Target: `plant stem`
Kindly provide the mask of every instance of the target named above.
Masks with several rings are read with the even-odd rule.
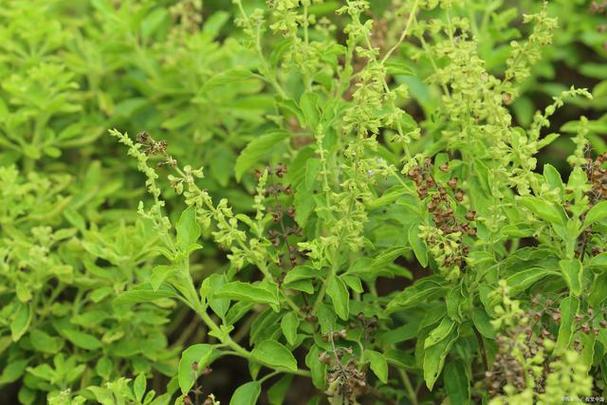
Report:
[[[405,370],[404,370],[400,368],[398,369],[401,379],[405,386],[406,391],[410,401],[411,401],[412,405],[418,405],[417,396],[417,395]]]

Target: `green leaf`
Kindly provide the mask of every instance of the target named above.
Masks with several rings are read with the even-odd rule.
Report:
[[[349,294],[347,288],[342,280],[337,276],[331,276],[327,281],[327,287],[326,291],[328,296],[331,298],[335,312],[342,320],[347,320],[349,316]]]
[[[607,268],[607,253],[601,253],[591,258],[590,262],[587,267],[599,268],[598,269],[606,270]]]
[[[582,291],[583,271],[583,267],[581,262],[577,259],[568,259],[562,260],[559,263],[563,276],[572,294],[579,297]]]
[[[319,357],[322,351],[315,343],[310,349],[307,354],[305,358],[305,363],[309,369],[311,373],[313,385],[319,390],[323,390],[325,386],[326,382],[326,371],[327,367],[326,364],[319,361]]]
[[[439,325],[434,329],[430,333],[424,342],[424,350],[432,346],[437,344],[448,337],[452,332],[455,327],[455,322],[448,317],[444,317]]]
[[[179,386],[183,394],[187,394],[191,389],[202,371],[210,364],[214,351],[214,346],[207,344],[196,344],[189,347],[183,352],[179,363],[178,372],[178,376]]]
[[[543,174],[547,184],[549,185],[551,189],[555,189],[563,190],[564,186],[559,172],[555,167],[549,164],[545,164]]]
[[[225,298],[237,301],[246,301],[256,303],[278,306],[279,304],[276,288],[271,289],[261,284],[254,285],[254,284],[237,281],[233,281],[222,286],[215,292],[215,297],[220,298]]]
[[[552,224],[564,224],[565,220],[564,213],[552,203],[541,198],[529,196],[519,198],[522,205],[532,211],[536,216],[545,221]]]
[[[15,300],[16,309],[14,311],[12,319],[10,325],[11,336],[13,341],[18,341],[23,335],[27,330],[31,322],[32,318],[32,313],[29,305]]]
[[[151,285],[146,284],[140,285],[122,293],[114,299],[114,305],[130,305],[140,303],[157,301],[164,298],[177,298],[178,296],[176,292],[173,288],[163,284],[156,290],[153,289]]]
[[[424,241],[420,238],[419,233],[419,224],[415,224],[409,228],[408,235],[408,239],[416,258],[423,267],[427,267],[428,263],[428,254],[426,245]]]
[[[223,11],[216,11],[205,19],[202,29],[203,34],[209,39],[214,39],[219,33],[221,29],[226,23],[230,18],[230,13]]]
[[[484,309],[480,308],[474,308],[472,315],[472,320],[474,325],[480,334],[487,338],[491,339],[495,339],[496,333],[491,323],[490,324],[490,319]]]
[[[366,357],[370,359],[370,367],[373,372],[378,378],[382,383],[386,384],[388,380],[388,364],[386,360],[382,354],[378,352],[370,350],[367,350],[365,353]]]
[[[253,381],[244,384],[237,388],[231,398],[229,405],[253,405],[257,404],[257,401],[261,391],[261,385],[258,381]]]
[[[194,206],[190,206],[182,212],[176,225],[177,239],[177,244],[180,249],[187,252],[191,245],[195,244],[198,240],[201,234],[201,228],[196,218],[196,211]]]
[[[584,228],[589,226],[596,222],[604,220],[607,216],[607,201],[601,201],[595,205],[588,211],[584,220]]]
[[[147,383],[146,379],[145,374],[141,373],[135,378],[133,385],[133,390],[135,397],[139,403],[140,402],[141,402],[145,393]]]
[[[470,384],[464,364],[460,361],[450,361],[445,365],[444,376],[444,383],[447,393],[449,399],[449,403],[454,404],[460,404],[464,405],[470,403]]]
[[[430,276],[415,282],[413,286],[408,287],[403,291],[395,295],[388,304],[387,309],[389,311],[393,311],[424,304],[440,296],[445,292],[446,288],[441,278],[437,276]]]
[[[11,361],[4,367],[0,376],[0,385],[8,384],[18,380],[24,373],[29,361],[29,360],[20,359]]]
[[[540,267],[534,267],[525,270],[519,271],[512,275],[506,279],[508,285],[510,286],[512,295],[516,295],[525,290],[538,281],[550,275],[556,275],[560,274]]]
[[[442,370],[444,363],[446,357],[455,341],[457,340],[458,336],[457,329],[452,329],[451,333],[437,343],[430,346],[424,349],[423,365],[424,379],[429,390],[432,390],[433,387]]]
[[[271,340],[266,340],[257,344],[251,352],[253,358],[259,362],[267,366],[278,369],[285,369],[291,371],[297,371],[297,363],[295,358],[289,349],[277,341]]]
[[[285,403],[285,398],[292,381],[294,375],[287,374],[282,377],[275,383],[272,386],[267,392],[270,405],[281,405]]]
[[[300,99],[300,107],[302,111],[304,117],[305,123],[305,127],[311,130],[315,130],[315,128],[319,121],[319,114],[318,107],[320,103],[319,96],[317,92],[305,92]]]
[[[100,348],[103,346],[100,340],[96,337],[87,333],[81,332],[75,329],[67,328],[64,327],[58,330],[61,335],[62,335],[76,346],[88,350],[95,350]]]
[[[579,305],[579,300],[575,297],[569,296],[562,300],[559,308],[560,308],[561,317],[556,346],[556,350],[559,352],[568,349],[574,335],[575,323],[574,321],[578,311]]]
[[[283,334],[287,340],[290,345],[294,345],[297,340],[297,332],[299,325],[299,320],[297,316],[294,312],[290,312],[285,314],[281,320],[281,327]]]
[[[588,299],[589,304],[595,307],[601,304],[607,297],[607,273],[603,273],[595,277],[590,295]]]
[[[154,292],[158,291],[158,290],[162,284],[168,277],[177,272],[178,268],[173,265],[157,265],[152,270],[152,274],[150,277],[150,284]]]
[[[200,294],[203,300],[207,300],[208,304],[215,313],[222,318],[225,316],[230,307],[230,300],[225,298],[215,298],[215,292],[219,290],[222,286],[226,284],[226,278],[224,274],[214,273],[204,279],[200,289]]]
[[[33,346],[36,350],[44,353],[55,354],[61,349],[62,345],[62,340],[56,337],[51,336],[45,332],[39,329],[35,329],[30,332],[30,340]]]
[[[310,279],[318,277],[319,271],[315,269],[310,266],[297,266],[289,271],[286,275],[284,279],[284,284],[289,284],[289,283],[306,279]]]
[[[248,144],[237,158],[235,166],[235,176],[238,182],[244,173],[258,163],[274,149],[277,144],[283,141],[289,137],[289,133],[282,131],[277,131],[262,135],[252,141]]]

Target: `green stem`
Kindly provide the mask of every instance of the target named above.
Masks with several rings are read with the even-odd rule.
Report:
[[[398,370],[402,381],[405,386],[406,391],[410,401],[411,401],[412,405],[418,405],[417,396],[406,371],[400,368]]]

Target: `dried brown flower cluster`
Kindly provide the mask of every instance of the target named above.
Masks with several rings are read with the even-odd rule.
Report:
[[[498,350],[491,368],[485,374],[485,380],[489,394],[493,397],[504,394],[503,388],[507,385],[511,385],[518,391],[525,389],[527,383],[524,365],[520,361],[520,354],[526,359],[531,359],[539,353],[549,349],[545,342],[550,341],[554,342],[556,338],[550,329],[549,324],[560,324],[562,315],[560,309],[556,306],[558,302],[551,299],[543,299],[535,295],[531,300],[533,308],[524,312],[517,325],[508,329],[503,335],[497,336],[496,341]],[[593,325],[597,315],[591,307],[575,316],[576,332],[598,335],[601,329]],[[543,393],[547,377],[553,371],[549,365],[555,357],[544,353],[542,365],[543,371],[535,380],[534,388],[537,393]],[[573,342],[573,349],[581,352],[581,341],[577,336]],[[600,323],[601,328],[607,327],[607,321],[603,320]],[[607,315],[603,311],[603,317]]]
[[[319,357],[320,361],[329,366],[327,378],[328,388],[325,392],[330,398],[339,398],[345,404],[353,404],[357,403],[357,398],[365,394],[367,390],[366,373],[364,370],[360,370],[354,358],[351,357],[352,349],[348,348],[339,347],[334,349],[332,353],[323,352]],[[348,360],[343,360],[348,356]]]
[[[447,268],[462,268],[469,253],[469,248],[463,241],[464,235],[475,236],[477,232],[473,222],[476,218],[476,212],[469,209],[461,220],[456,217],[454,207],[463,202],[465,196],[464,192],[459,186],[458,179],[454,177],[448,180],[446,186],[438,184],[432,174],[433,165],[430,159],[426,159],[421,166],[417,166],[410,170],[408,176],[414,181],[419,198],[429,200],[427,206],[436,227],[441,232],[440,236],[432,233],[426,236],[426,241],[432,250],[440,250],[440,264]],[[446,162],[438,168],[443,172],[449,172],[449,167]]]
[[[458,232],[472,236],[476,236],[476,228],[469,223],[474,220],[476,215],[476,211],[468,211],[465,216],[467,222],[460,221],[455,217],[451,202],[450,194],[445,187],[437,184],[432,174],[432,163],[430,159],[426,159],[422,167],[418,166],[414,168],[409,172],[409,176],[415,183],[420,200],[430,196],[430,201],[428,204],[428,209],[432,216],[437,227],[446,234]],[[464,191],[458,187],[458,179],[454,177],[447,182],[448,187],[451,191],[455,200],[460,203],[464,200]],[[447,172],[449,169],[448,164],[444,164],[440,166],[440,171]]]
[[[607,152],[600,155],[595,159],[587,158],[585,167],[586,175],[592,187],[588,194],[592,206],[601,200],[607,199],[607,169],[603,168],[603,164],[607,161]]]
[[[292,187],[288,184],[284,184],[284,180],[288,170],[286,165],[280,163],[274,167],[268,167],[267,170],[272,181],[265,189],[265,197],[270,198],[269,203],[269,212],[271,213],[274,226],[268,230],[267,236],[273,246],[277,248],[281,253],[279,257],[281,267],[288,267],[292,268],[304,260],[304,255],[301,254],[295,243],[289,242],[289,237],[297,237],[302,235],[302,230],[295,221],[295,209],[292,203]],[[262,175],[262,171],[256,170],[256,177],[259,179]]]

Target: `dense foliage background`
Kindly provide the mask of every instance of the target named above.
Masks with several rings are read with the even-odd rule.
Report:
[[[567,398],[594,399],[607,396],[607,252],[607,173],[602,164],[607,160],[607,2],[579,0],[344,0],[234,0],[3,0],[0,11],[0,403],[103,404],[309,404],[559,403]]]

